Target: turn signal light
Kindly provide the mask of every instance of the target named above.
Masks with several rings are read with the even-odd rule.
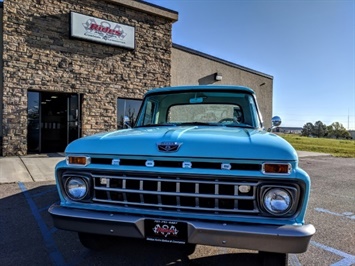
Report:
[[[291,165],[289,164],[280,164],[268,163],[264,163],[262,169],[263,173],[266,174],[289,174],[291,171]]]
[[[80,156],[68,156],[67,159],[67,164],[70,165],[80,165],[85,166],[89,164],[90,162],[90,157]]]

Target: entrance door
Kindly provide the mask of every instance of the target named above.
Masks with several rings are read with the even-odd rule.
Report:
[[[76,94],[65,94],[45,92],[28,92],[28,153],[40,153],[63,152],[68,143],[80,137],[80,101],[80,97]]]
[[[68,95],[67,100],[67,111],[68,109],[67,116],[67,144],[80,137],[80,107],[79,109],[80,103],[80,99],[79,95],[75,94],[71,94],[73,95]]]

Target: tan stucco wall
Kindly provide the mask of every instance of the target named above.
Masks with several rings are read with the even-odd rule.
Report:
[[[177,45],[174,45],[172,51],[171,81],[171,85],[196,85],[201,84],[236,85],[240,85],[248,87],[254,90],[257,96],[259,107],[263,117],[265,128],[269,128],[271,125],[273,93],[273,77],[268,75],[244,68],[222,60],[194,51],[190,49],[186,49]],[[223,77],[221,81],[215,81],[214,78],[216,72],[221,73]]]

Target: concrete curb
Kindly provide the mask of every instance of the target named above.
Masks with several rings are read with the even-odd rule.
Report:
[[[55,165],[60,161],[64,159],[64,156],[59,155],[55,156],[51,155],[44,155],[39,155],[20,156],[12,157],[0,157],[0,184],[22,182],[29,182],[54,181],[55,177],[54,173]]]
[[[331,154],[323,153],[314,152],[302,151],[297,151],[298,156],[299,158],[312,157],[328,156],[332,156]]]

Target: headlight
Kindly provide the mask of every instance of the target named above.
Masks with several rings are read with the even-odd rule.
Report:
[[[67,194],[71,200],[79,200],[84,199],[88,192],[88,185],[86,181],[82,178],[78,177],[70,177],[66,182],[65,187]]]
[[[276,215],[280,215],[284,214],[289,210],[292,205],[292,198],[288,191],[284,189],[280,188],[273,188],[266,191],[263,198],[264,206],[266,210],[267,211],[271,214]]]

